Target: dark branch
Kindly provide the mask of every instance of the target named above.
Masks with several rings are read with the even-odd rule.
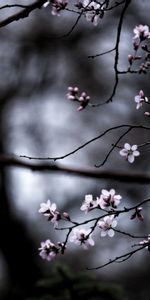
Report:
[[[102,133],[88,141],[80,146],[74,150],[64,155],[55,157],[33,157],[24,155],[20,155],[21,158],[26,158],[32,160],[52,160],[54,161],[63,159],[71,155],[72,155],[85,147],[95,141],[101,138],[109,132],[110,132],[117,129],[124,128],[130,128],[130,130],[135,129],[145,129],[150,130],[150,127],[141,125],[132,125],[122,124],[124,125],[120,125],[112,127],[106,130]]]
[[[89,268],[86,269],[90,270],[96,270],[104,267],[115,262],[122,262],[129,259],[134,254],[139,251],[144,249],[145,247],[146,246],[141,246],[143,247],[140,247],[130,252],[124,254],[115,258],[116,259],[111,259],[106,263],[97,267]]]
[[[124,172],[122,173],[120,172],[98,171],[92,168],[78,168],[66,166],[62,166],[57,164],[44,163],[40,164],[40,163],[37,164],[20,160],[15,157],[3,155],[1,155],[0,158],[0,167],[13,167],[29,169],[29,170],[34,171],[44,172],[45,171],[51,172],[55,172],[77,176],[80,176],[90,178],[98,178],[114,180],[116,181],[128,183],[149,184],[150,182],[150,175],[143,173],[128,173]]]
[[[116,147],[117,147],[118,144],[123,137],[130,132],[132,128],[128,128],[117,140],[115,144],[112,145],[111,149],[110,149],[102,163],[99,165],[95,165],[95,167],[99,167],[103,166],[108,159],[110,155],[114,149]]]

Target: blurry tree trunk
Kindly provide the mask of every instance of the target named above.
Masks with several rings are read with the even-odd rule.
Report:
[[[8,299],[24,299],[24,295],[30,293],[36,280],[40,277],[40,271],[36,263],[35,259],[37,250],[35,249],[33,241],[30,237],[26,227],[22,220],[17,219],[12,213],[10,207],[9,190],[7,178],[7,170],[1,167],[0,172],[0,238],[0,249],[5,259],[8,269],[8,276],[10,279],[10,285],[8,288]],[[0,153],[4,153],[3,140],[5,137],[5,127],[2,128],[2,124],[0,121]],[[1,104],[0,113],[0,120],[2,120],[2,116],[3,110]]]

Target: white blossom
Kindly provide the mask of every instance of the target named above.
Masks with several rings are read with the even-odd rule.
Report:
[[[91,2],[90,0],[84,0],[83,3],[83,7],[86,9],[85,14],[86,20],[93,23],[96,26],[98,24],[98,20],[100,16],[99,13],[100,15],[100,4],[99,4],[94,1]]]
[[[114,219],[114,215],[110,215],[112,216],[107,216],[102,219],[104,220],[100,220],[98,223],[98,227],[100,228],[101,232],[101,236],[104,237],[107,235],[111,237],[113,237],[115,233],[113,229],[113,228],[117,226],[117,220]]]
[[[139,25],[135,27],[133,31],[135,35],[133,38],[133,39],[137,39],[137,38],[141,40],[141,41],[147,39],[149,39],[150,37],[149,27],[146,25]]]
[[[39,254],[42,258],[47,260],[50,261],[54,258],[55,258],[59,251],[59,249],[55,244],[50,241],[50,239],[47,239],[45,242],[41,242],[41,246],[38,250],[41,252]]]
[[[93,195],[89,194],[87,195],[85,195],[85,199],[80,209],[86,213],[87,213],[92,209],[97,206],[96,201],[93,200]]]
[[[59,14],[61,10],[64,10],[68,3],[68,0],[50,0],[52,1],[47,1],[43,4],[43,8],[44,6],[45,8],[49,5],[51,4],[52,5],[52,9],[51,11],[52,15],[57,15],[57,16],[61,15]]]
[[[135,157],[139,156],[140,154],[141,153],[137,150],[138,148],[138,146],[136,145],[131,146],[129,143],[125,143],[124,146],[124,148],[119,152],[121,156],[125,157],[126,161],[127,159],[129,163],[133,163],[135,159]]]
[[[88,233],[90,233],[90,229],[88,230],[83,229],[79,229],[75,228],[73,231],[73,233],[70,238],[70,242],[72,242],[76,244],[76,245],[80,245],[82,246],[84,250],[89,250],[87,249],[91,246],[94,246],[95,244],[94,240],[90,237],[93,235]]]
[[[47,216],[50,221],[54,224],[54,228],[55,227],[58,225],[58,221],[62,218],[61,217],[60,213],[56,210],[57,208],[56,204],[54,203],[51,204],[51,201],[49,200],[48,199],[46,203],[41,203],[40,206],[39,213],[41,213],[45,216]]]
[[[150,117],[150,112],[147,112],[147,111],[143,114],[146,116]]]
[[[110,206],[114,208],[118,208],[117,207],[120,203],[120,201],[122,197],[121,195],[117,195],[116,196],[115,191],[114,189],[110,189],[110,191],[105,190],[107,189],[102,189],[100,197],[97,197],[97,203],[100,207],[101,209],[105,209]]]
[[[137,103],[136,108],[137,110],[138,108],[139,110],[140,106],[141,108],[144,102],[148,102],[148,98],[146,97],[145,96],[143,90],[140,90],[138,95],[135,96],[135,102]]]

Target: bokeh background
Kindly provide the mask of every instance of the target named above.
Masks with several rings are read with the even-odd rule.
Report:
[[[66,96],[68,86],[78,86],[81,91],[86,91],[91,97],[91,102],[96,103],[104,102],[111,94],[114,82],[114,52],[90,60],[88,56],[106,51],[114,47],[118,23],[122,5],[116,9],[108,12],[96,27],[86,21],[84,15],[71,34],[63,37],[68,32],[75,22],[77,15],[67,11],[62,13],[60,17],[52,16],[50,7],[34,11],[28,18],[14,22],[0,30],[0,152],[6,154],[35,156],[39,157],[58,156],[69,152],[110,127],[122,124],[149,124],[149,118],[144,117],[144,108],[136,111],[134,99],[140,89],[144,90],[146,96],[149,96],[149,74],[145,75],[133,74],[121,75],[116,95],[111,103],[95,108],[88,107],[81,112],[77,112],[77,103],[69,101]],[[57,263],[67,266],[73,274],[77,274],[91,266],[97,266],[104,262],[129,250],[134,241],[118,234],[112,239],[108,238],[102,239],[99,234],[95,234],[96,246],[87,252],[71,245],[64,256],[53,262],[45,262],[38,255],[38,249],[41,240],[50,238],[55,242],[64,238],[66,233],[54,232],[53,227],[38,212],[40,204],[48,199],[56,203],[60,211],[67,211],[74,219],[83,220],[86,216],[79,210],[86,194],[91,194],[98,197],[102,188],[109,189],[113,187],[123,198],[121,206],[133,205],[149,196],[148,185],[124,183],[64,175],[57,173],[41,173],[10,167],[0,168],[0,289],[1,299],[25,299],[29,296],[33,286],[41,278],[49,278]],[[118,285],[123,290],[122,299],[141,299],[146,300],[150,298],[149,281],[150,269],[148,252],[144,251],[125,263],[111,265],[106,268],[95,272],[96,279],[104,283]],[[119,50],[120,54],[119,65],[119,70],[126,70],[128,65],[127,56],[132,53],[133,28],[138,24],[149,25],[149,13],[150,5],[148,0],[142,1],[138,0],[131,2],[124,19]],[[85,167],[92,167],[103,160],[108,150],[122,132],[118,130],[107,135],[74,154],[61,161],[62,165]],[[101,170],[149,172],[149,146],[141,148],[141,155],[134,164],[130,165],[120,156],[116,148]],[[136,234],[149,233],[149,209],[147,204],[144,211],[144,221],[130,221],[129,215],[122,217],[118,228]],[[140,144],[148,141],[148,132],[136,130],[123,140],[121,145],[127,141],[132,144]],[[9,8],[0,10],[0,21],[16,12],[20,9]],[[29,4],[33,1],[16,1],[13,4]],[[12,4],[11,0],[6,2],[1,0],[0,5]],[[107,299],[95,297],[89,299]],[[72,6],[74,1],[69,1]]]

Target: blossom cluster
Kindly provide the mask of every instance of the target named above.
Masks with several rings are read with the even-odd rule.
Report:
[[[52,223],[55,229],[65,229],[69,231],[64,242],[53,243],[50,239],[42,242],[39,248],[39,255],[44,259],[50,261],[55,258],[59,254],[63,254],[67,247],[67,243],[69,242],[82,247],[85,251],[96,244],[93,238],[93,234],[96,229],[101,237],[105,237],[107,236],[111,238],[115,235],[115,231],[122,232],[115,229],[118,224],[118,218],[120,213],[130,211],[131,209],[118,210],[118,207],[121,201],[122,196],[116,193],[115,189],[111,188],[110,190],[102,189],[100,194],[98,197],[94,198],[92,194],[87,194],[80,208],[81,211],[87,214],[96,209],[100,212],[100,215],[96,218],[79,223],[72,221],[72,220],[68,212],[60,213],[57,209],[57,205],[49,200],[45,203],[41,203],[39,212],[48,218],[48,221]],[[134,28],[133,47],[134,53],[133,55],[129,54],[128,57],[129,66],[128,71],[132,71],[131,68],[134,62],[142,59],[142,56],[138,55],[137,52],[141,46],[141,48],[145,54],[144,61],[140,66],[139,73],[146,73],[146,71],[150,65],[150,52],[147,45],[141,45],[144,41],[150,40],[150,33],[148,25],[139,25]],[[87,21],[89,21],[96,25],[98,24],[98,20],[104,16],[104,5],[96,1],[84,0],[77,2],[76,7],[82,11]],[[85,92],[79,93],[79,87],[68,86],[67,98],[72,101],[76,101],[80,104],[77,110],[81,111],[86,108],[90,100],[90,96]],[[120,156],[124,157],[129,163],[133,163],[140,154],[137,144],[130,145],[127,141],[123,147],[117,147],[122,149],[119,152]],[[51,4],[53,15],[59,15],[61,11],[65,9],[68,4],[68,0],[51,0],[53,1],[48,1],[43,5],[46,7]],[[141,89],[134,99],[137,111],[145,104],[149,103],[148,97],[146,97],[143,90]],[[132,208],[134,210],[129,220],[139,219],[138,220],[143,221],[142,206],[136,206]],[[150,251],[150,234],[147,238],[137,244]],[[70,222],[71,226],[64,228],[58,227],[59,221],[65,221]],[[83,228],[82,225],[86,225],[93,220],[95,221],[94,225],[89,228]],[[150,116],[150,112],[145,112],[145,115]],[[125,234],[127,233],[123,232],[121,233]],[[132,235],[128,234],[126,235],[130,236]]]
[[[87,213],[94,208],[98,208],[102,210],[114,208],[118,206],[122,197],[116,194],[114,188],[109,191],[102,189],[100,196],[94,200],[92,195],[86,195],[83,203],[80,208],[83,212]],[[77,245],[81,245],[84,250],[86,250],[90,247],[96,245],[92,237],[92,233],[91,229],[79,228],[72,228],[72,234],[70,237],[69,241]],[[68,213],[64,212],[62,215],[57,211],[57,207],[55,203],[51,203],[48,199],[46,203],[41,203],[40,206],[39,213],[40,213],[47,217],[50,222],[53,223],[54,227],[58,226],[58,221],[63,219],[69,221],[73,223],[70,218]],[[54,244],[49,238],[45,242],[41,242],[41,247],[39,247],[39,254],[43,259],[47,259],[49,261],[56,257],[59,253],[63,253],[66,248],[65,243],[60,243]],[[111,237],[115,236],[113,228],[117,226],[117,222],[114,214],[111,214],[104,217],[103,220],[100,216],[100,220],[97,222],[97,226],[100,230],[100,235],[103,237],[107,235]]]
[[[103,18],[105,10],[106,9],[108,5],[107,1],[103,3],[101,3],[97,1],[85,0],[81,0],[83,1],[76,1],[74,5],[74,6],[79,10],[74,12],[78,13],[82,13],[88,22],[90,22],[94,25],[96,26],[98,25],[98,21]],[[45,8],[50,5],[52,9],[51,11],[52,15],[54,15],[59,16],[61,11],[66,9],[68,4],[68,0],[49,0],[44,3],[43,7],[45,7]]]
[[[49,221],[53,224],[53,226],[59,230],[58,223],[61,220],[70,222],[73,225],[62,229],[69,229],[65,242],[58,242],[57,244],[53,243],[50,239],[41,242],[39,249],[39,254],[41,258],[50,261],[54,259],[58,254],[64,254],[67,247],[66,245],[68,241],[82,247],[85,250],[87,250],[95,245],[95,242],[92,236],[95,229],[97,229],[101,237],[113,237],[115,233],[115,228],[118,224],[117,219],[120,213],[117,209],[123,196],[116,194],[115,188],[110,190],[102,189],[99,197],[94,198],[92,194],[85,195],[85,198],[80,208],[80,210],[86,214],[92,210],[97,209],[104,214],[100,215],[95,220],[95,226],[88,228],[81,228],[81,225],[86,224],[91,221],[86,221],[81,223],[73,222],[67,212],[63,212],[63,214],[57,211],[57,206],[49,200],[45,203],[41,203],[40,206],[39,213],[40,213],[47,217]],[[136,218],[143,222],[142,208],[141,206],[133,207],[134,211],[130,218],[132,220]],[[150,235],[147,240],[140,241],[138,245],[142,245],[146,248],[149,248],[150,240]],[[126,212],[127,208],[123,211]]]
[[[139,70],[139,74],[142,73],[146,74],[147,72],[147,70],[150,66],[150,51],[148,48],[147,44],[144,44],[143,46],[143,41],[145,42],[150,39],[150,33],[149,28],[147,25],[143,25],[139,24],[141,25],[136,26],[133,31],[134,32],[133,43],[133,48],[134,54],[129,54],[128,57],[129,66],[128,70],[131,71],[131,68],[134,62],[139,60],[140,62],[143,57],[143,61],[140,65]],[[144,57],[140,55],[138,55],[138,50],[141,48],[143,51]]]
[[[77,110],[78,111],[82,111],[88,104],[90,99],[90,95],[89,97],[85,92],[83,92],[79,95],[78,96],[79,91],[79,88],[77,87],[70,87],[72,86],[68,87],[68,90],[67,97],[69,100],[78,101],[80,104]]]
[[[76,5],[76,7],[84,12],[84,15],[87,21],[93,23],[93,25],[97,26],[98,22],[104,15],[104,11],[105,5],[100,3],[100,2],[88,0],[82,0],[84,1],[79,1]]]
[[[123,198],[119,195],[116,195],[114,189],[110,189],[110,191],[105,190],[107,189],[102,189],[101,192],[100,196],[95,199],[94,201],[93,196],[94,195],[87,195],[86,194],[85,199],[80,209],[86,213],[87,213],[91,210],[95,209],[96,208],[104,209],[104,210],[108,208],[117,208],[117,207],[120,203],[121,198]]]
[[[52,15],[54,15],[59,16],[61,11],[65,9],[66,8],[68,4],[68,0],[48,0],[50,1],[46,1],[43,6],[43,7],[47,8],[46,7],[50,5],[52,6],[52,10],[51,11]]]
[[[96,208],[102,210],[109,209],[108,214],[108,215],[103,218],[103,220],[101,216],[96,226],[100,231],[101,238],[107,235],[110,237],[114,237],[114,232],[113,228],[117,226],[116,216],[112,213],[111,209],[115,209],[120,204],[121,196],[116,194],[114,189],[107,190],[103,188],[99,197],[94,200],[92,195],[85,195],[85,199],[80,208],[83,212],[87,213],[91,210]],[[69,221],[74,224],[78,224],[71,221],[69,214],[65,212],[61,215],[61,213],[57,211],[57,207],[55,203],[51,203],[48,199],[46,203],[41,203],[40,206],[39,213],[43,214],[44,216],[48,217],[48,221],[49,221],[53,224],[55,229],[58,225],[58,220],[64,220]],[[77,245],[81,245],[84,250],[86,250],[90,247],[96,245],[92,237],[92,233],[91,229],[80,228],[80,230],[73,225],[72,234],[70,237],[69,241]],[[39,254],[43,259],[47,259],[49,261],[56,257],[59,253],[63,253],[66,248],[65,243],[58,242],[56,246],[49,238],[45,242],[41,242],[41,246],[39,249]],[[109,214],[110,210],[110,216]]]
[[[140,41],[140,42],[150,38],[150,34],[149,27],[146,25],[139,25],[135,27],[133,31],[135,35],[134,35],[133,39],[136,40],[136,39]]]

